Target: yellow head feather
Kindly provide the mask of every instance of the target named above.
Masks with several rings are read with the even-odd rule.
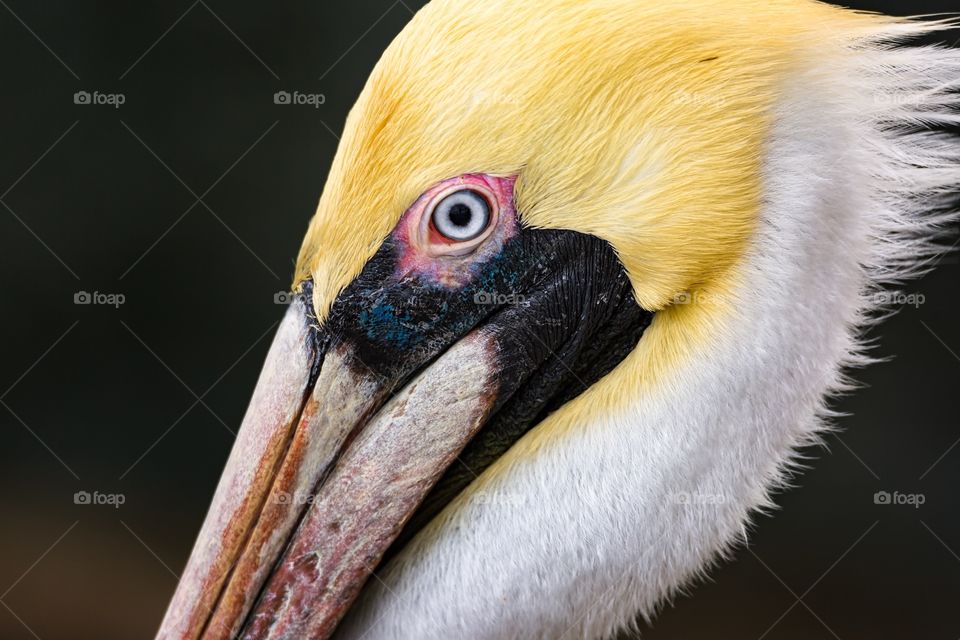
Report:
[[[879,20],[806,0],[694,0],[670,3],[640,0],[548,0],[540,2],[435,0],[418,13],[383,55],[350,115],[324,191],[299,256],[295,285],[313,276],[317,317],[324,318],[338,292],[356,277],[407,208],[422,192],[441,180],[470,172],[519,175],[515,197],[524,225],[571,229],[601,237],[614,245],[629,274],[639,303],[651,311],[665,307],[678,292],[721,285],[749,236],[759,209],[761,149],[777,84],[803,50],[842,30]]]

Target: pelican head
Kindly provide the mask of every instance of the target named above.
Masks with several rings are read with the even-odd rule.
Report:
[[[843,369],[866,363],[857,335],[882,303],[882,287],[914,273],[933,255],[949,188],[960,180],[958,145],[921,125],[955,120],[960,53],[942,48],[902,48],[894,43],[944,26],[843,10],[808,0],[696,0],[668,3],[645,0],[435,0],[421,10],[385,52],[353,108],[296,266],[295,297],[277,333],[222,479],[158,638],[272,638],[604,638],[648,615],[742,539],[752,513],[766,508],[792,468],[795,452],[823,430],[828,396],[844,388]]]

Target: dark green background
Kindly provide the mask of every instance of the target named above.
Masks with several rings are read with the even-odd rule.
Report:
[[[3,136],[0,164],[0,269],[2,289],[0,539],[0,638],[147,638],[154,632],[191,547],[243,412],[281,308],[272,298],[289,283],[296,250],[319,195],[346,113],[382,50],[422,3],[385,0],[306,2],[106,2],[1,0],[0,7]],[[856,374],[868,387],[838,403],[844,431],[810,454],[818,459],[796,488],[778,497],[782,512],[758,519],[750,544],[662,614],[645,636],[651,640],[694,638],[815,639],[960,638],[960,517],[957,512],[960,465],[956,403],[960,364],[958,261],[953,255],[935,273],[905,289],[926,296],[923,306],[905,308],[878,330],[878,355],[897,358]],[[953,2],[870,2],[857,6],[900,14],[960,10]],[[123,307],[75,306],[72,297],[78,290],[125,294]],[[880,490],[925,494],[921,508],[874,505],[873,494]],[[122,108],[73,104],[77,90],[124,93]],[[277,90],[325,94],[322,108],[274,105]],[[79,490],[124,494],[121,508],[73,504]]]

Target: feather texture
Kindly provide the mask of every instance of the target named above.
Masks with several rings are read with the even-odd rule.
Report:
[[[859,335],[883,310],[883,289],[925,270],[937,252],[936,239],[951,219],[948,194],[960,181],[960,149],[955,140],[919,125],[957,121],[960,51],[895,44],[946,26],[855,14],[804,1],[650,4],[593,0],[583,3],[580,45],[600,36],[595,20],[617,33],[649,21],[641,54],[614,81],[642,85],[632,96],[621,86],[575,102],[566,94],[575,83],[551,84],[561,72],[548,66],[508,87],[533,84],[562,106],[543,114],[523,155],[512,145],[510,127],[527,127],[511,104],[488,149],[476,149],[471,135],[454,155],[438,154],[428,170],[407,153],[392,172],[418,168],[403,179],[394,178],[396,203],[380,203],[391,215],[433,176],[474,169],[520,173],[518,207],[528,224],[566,226],[610,238],[630,270],[640,302],[660,310],[638,347],[614,371],[542,422],[483,474],[374,578],[338,633],[339,638],[607,638],[656,610],[745,538],[752,512],[772,507],[771,492],[785,485],[798,462],[795,452],[828,428],[828,397],[850,387],[843,371],[869,362]],[[304,253],[305,270],[330,286],[318,308],[342,284],[319,247],[331,239],[323,208],[356,193],[347,177],[326,198]],[[557,15],[580,14],[569,2],[538,3],[542,15],[521,15],[520,31],[574,58],[583,52],[552,31]],[[584,148],[548,129],[581,127],[559,119],[608,119],[636,127],[633,139],[623,127],[582,126],[595,145]],[[428,109],[431,127],[416,126],[417,136],[442,137],[445,126],[455,132],[472,112],[454,110],[452,124],[437,109]],[[415,18],[417,36],[436,19],[451,19],[470,10],[465,3],[445,2]],[[330,180],[364,166],[363,153],[378,151],[371,137],[365,150],[342,151]],[[706,104],[679,114],[666,95],[679,90]],[[500,25],[523,11],[518,3],[494,2],[477,11],[501,11]],[[643,107],[644,117],[678,124],[651,130],[624,112]],[[351,117],[351,132],[374,110],[368,95]],[[493,51],[481,52],[486,65],[517,70],[509,49],[501,66]],[[627,42],[602,42],[618,62],[631,57]],[[429,71],[442,62],[429,39],[421,65]],[[489,90],[475,65],[457,71]],[[381,66],[372,83],[401,82]],[[412,43],[401,39],[400,53],[413,57]],[[462,166],[472,149],[478,165]],[[561,141],[575,151],[548,147]],[[384,130],[405,124],[383,121]]]

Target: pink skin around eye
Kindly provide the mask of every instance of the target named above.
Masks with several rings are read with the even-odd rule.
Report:
[[[505,242],[518,232],[518,224],[513,199],[515,176],[501,177],[482,174],[466,174],[461,176],[443,181],[427,190],[403,215],[394,232],[394,239],[400,251],[396,277],[401,278],[414,275],[451,288],[464,287],[471,279],[473,266],[483,263],[500,253]],[[437,231],[431,229],[429,217],[435,204],[444,197],[462,188],[473,188],[491,200],[491,229],[480,240],[459,243],[438,237]]]

